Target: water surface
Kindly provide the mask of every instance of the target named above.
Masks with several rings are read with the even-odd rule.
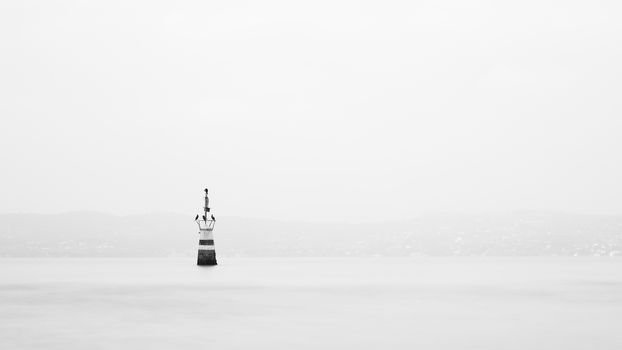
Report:
[[[298,258],[220,259],[218,267],[197,267],[191,259],[0,259],[0,349],[187,349],[199,347],[225,349],[484,349],[622,349],[622,259],[616,258]]]

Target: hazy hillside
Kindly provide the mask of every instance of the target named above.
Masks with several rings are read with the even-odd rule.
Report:
[[[398,256],[421,255],[620,255],[622,251],[622,216],[591,216],[533,212],[500,214],[439,214],[421,215],[410,221],[366,224],[288,222],[229,217],[218,218],[215,235],[218,254],[232,256]],[[197,241],[196,226],[191,217],[174,214],[159,214],[120,216],[86,212],[77,212],[52,215],[28,214],[0,214],[0,256],[175,256],[195,254]]]

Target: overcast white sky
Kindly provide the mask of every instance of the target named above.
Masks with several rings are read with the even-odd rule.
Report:
[[[362,220],[407,219],[419,212],[440,210],[475,211],[537,209],[592,213],[622,214],[622,7],[618,1],[306,1],[21,1],[0,2],[0,212],[53,212],[91,210],[122,214],[161,211],[193,214],[200,211],[202,187],[210,186],[215,214],[311,220]]]

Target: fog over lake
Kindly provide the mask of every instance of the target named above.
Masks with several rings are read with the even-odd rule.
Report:
[[[0,350],[45,349],[264,349],[553,350],[622,350],[622,8],[620,0],[424,1],[390,0],[146,1],[0,0]]]

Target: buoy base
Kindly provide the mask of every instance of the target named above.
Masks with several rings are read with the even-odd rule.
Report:
[[[204,266],[210,266],[217,265],[216,255],[214,250],[199,250],[198,255],[197,261],[197,265]]]

